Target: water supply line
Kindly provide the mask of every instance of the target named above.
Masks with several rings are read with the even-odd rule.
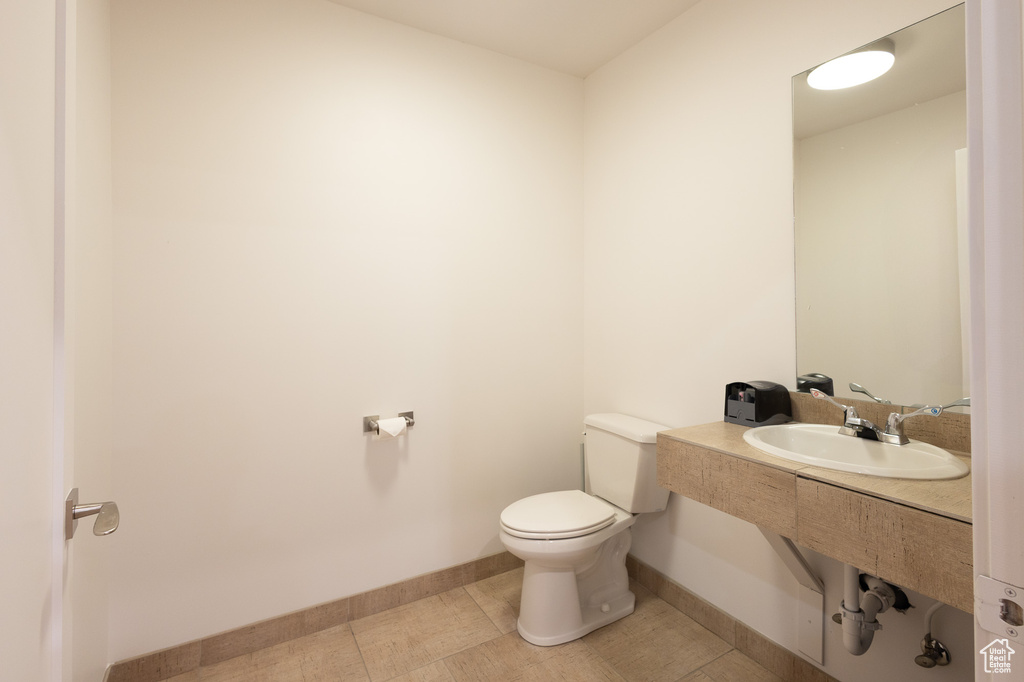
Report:
[[[866,590],[862,590],[859,568],[849,565],[844,566],[844,594],[841,617],[844,645],[851,654],[859,656],[866,652],[871,645],[875,631],[883,627],[876,620],[877,615],[886,611],[896,602],[896,593],[892,586],[873,576],[865,575]]]
[[[937,602],[930,607],[925,616],[926,633],[921,643],[922,654],[915,657],[915,663],[922,667],[931,668],[937,665],[944,666],[950,664],[950,652],[941,642],[932,637],[932,627],[933,617],[936,611],[946,605],[941,602]]]

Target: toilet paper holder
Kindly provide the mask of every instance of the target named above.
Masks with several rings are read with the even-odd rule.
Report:
[[[380,415],[372,415],[363,418],[363,432],[379,434],[379,427],[378,422],[380,419]],[[397,415],[400,417],[404,417],[406,421],[407,427],[411,428],[415,423],[413,410],[408,412],[402,412]]]

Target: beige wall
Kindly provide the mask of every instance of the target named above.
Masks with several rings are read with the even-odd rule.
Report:
[[[374,18],[322,0],[179,0],[172,2],[113,2],[114,419],[113,480],[123,519],[114,547],[110,616],[112,660],[135,655],[501,551],[495,527],[502,507],[525,495],[578,485],[582,413],[582,81]],[[417,425],[401,441],[373,442],[360,431],[363,415],[392,415],[414,409]]]
[[[824,3],[811,0],[704,2],[586,79],[584,406],[586,412],[623,411],[675,427],[721,420],[725,383],[739,380],[769,379],[794,387],[795,371],[791,76],[952,5],[948,1]],[[637,520],[632,551],[636,556],[779,643],[796,651],[796,583],[755,527],[674,495],[665,513]],[[826,668],[838,678],[851,681],[884,679],[963,680],[971,670],[970,617],[960,612],[944,616],[943,626],[963,659],[947,669],[927,671],[913,664],[923,633],[921,615],[931,601],[922,598],[908,616],[887,613],[885,629],[864,658],[847,655],[830,619],[826,623]],[[838,609],[842,582],[840,566],[820,557],[810,557],[826,581],[828,608]]]

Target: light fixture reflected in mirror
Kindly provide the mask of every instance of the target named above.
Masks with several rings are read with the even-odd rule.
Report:
[[[893,40],[884,39],[832,60],[812,70],[807,77],[808,86],[820,90],[836,90],[856,86],[875,79],[889,71],[895,61]]]

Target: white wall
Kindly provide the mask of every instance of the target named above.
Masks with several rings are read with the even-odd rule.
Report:
[[[797,141],[795,157],[797,259],[797,373],[821,371],[835,379],[836,395],[853,395],[846,386],[852,381],[897,404],[948,403],[971,394],[963,384],[958,253],[955,150],[966,147],[966,93],[962,91],[875,118]]]
[[[584,411],[620,410],[676,427],[720,420],[726,382],[760,378],[795,385],[791,76],[952,5],[947,1],[823,3],[805,0],[766,3],[755,0],[702,3],[586,80]],[[780,644],[796,651],[796,583],[754,527],[674,494],[665,513],[638,521],[632,550],[636,556]],[[922,635],[921,618],[930,601],[922,599],[911,615],[887,614],[881,639],[891,639],[859,659],[846,654],[830,620],[827,624],[826,670],[842,680],[907,679],[967,679],[971,667],[970,616],[961,613],[950,616],[954,643],[961,663],[929,672],[913,664]],[[834,562],[814,557],[825,577],[829,607],[838,608],[842,574]]]
[[[54,435],[53,322],[54,282],[54,3],[3,2],[0,11],[0,165],[0,403],[0,565],[0,680],[56,680],[55,652],[59,652],[61,626],[53,620]]]
[[[578,485],[582,408],[582,82],[577,79],[356,13],[323,0],[177,0],[172,3],[117,0],[112,4],[114,248],[114,493],[123,515],[114,548],[110,617],[112,659],[128,657],[498,552],[497,519],[501,508],[524,495]],[[415,410],[417,425],[401,441],[373,442],[360,432],[362,416]]]

